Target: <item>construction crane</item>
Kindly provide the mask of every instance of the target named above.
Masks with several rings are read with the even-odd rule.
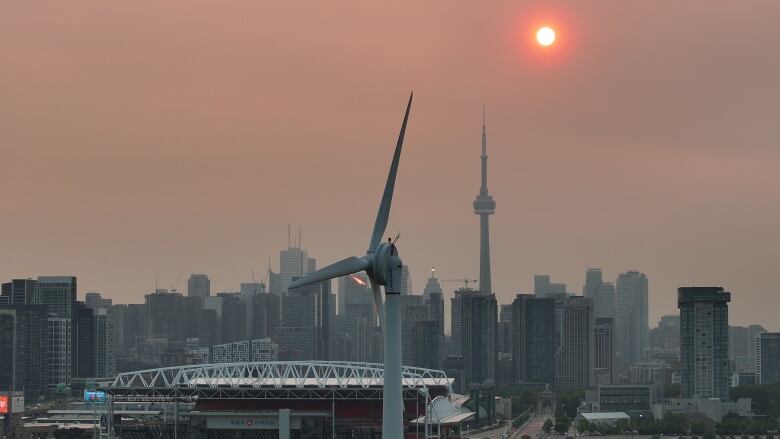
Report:
[[[470,288],[469,287],[469,284],[474,284],[478,283],[478,280],[474,279],[466,278],[461,278],[459,279],[444,279],[440,281],[443,282],[458,282],[463,283],[466,289]]]

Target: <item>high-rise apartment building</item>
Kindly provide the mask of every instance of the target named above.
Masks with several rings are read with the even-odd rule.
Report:
[[[556,378],[556,386],[561,389],[582,389],[591,387],[594,382],[594,363],[595,323],[592,300],[581,296],[572,296],[565,301],[563,329],[558,364],[558,374]]]
[[[630,366],[642,360],[644,351],[648,346],[649,329],[648,322],[648,281],[645,275],[636,271],[628,271],[628,272],[620,274],[616,282],[616,289],[615,310],[617,342],[616,347],[616,360],[622,371]]]
[[[683,398],[716,398],[725,399],[729,397],[730,371],[728,353],[728,304],[731,299],[731,294],[720,287],[680,287],[678,291],[678,307],[680,311],[681,337],[681,385]]]
[[[187,296],[192,297],[197,297],[204,298],[210,296],[210,280],[207,274],[191,274],[188,280]]]
[[[512,336],[513,381],[517,383],[533,383],[554,385],[555,381],[555,364],[558,339],[556,335],[555,316],[555,299],[525,294],[518,294],[512,304],[511,322]]]
[[[471,384],[489,381],[495,381],[496,361],[497,359],[496,346],[497,303],[494,294],[487,295],[479,291],[461,289],[456,292],[455,302],[460,324],[460,349],[463,360],[464,375],[465,381],[460,384],[467,387]]]
[[[42,396],[47,396],[48,371],[47,344],[47,325],[48,311],[46,306],[19,304],[15,305],[0,305],[0,366],[0,389],[12,391],[23,391],[26,399],[30,401],[35,401]]]
[[[77,278],[73,276],[39,276],[34,286],[33,297],[33,304],[47,305],[49,316],[48,345],[47,351],[49,355],[49,384],[53,386],[60,384],[70,385],[70,381],[77,366],[76,343],[73,327],[76,309],[77,285]],[[68,361],[70,363],[65,366],[64,361]]]
[[[758,384],[776,384],[780,383],[780,332],[764,332],[756,334],[755,339],[755,368]]]

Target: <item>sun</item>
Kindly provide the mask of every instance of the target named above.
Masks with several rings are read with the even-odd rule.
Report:
[[[555,31],[549,27],[545,26],[538,29],[536,33],[536,39],[539,44],[543,46],[548,46],[552,45],[555,41],[556,37]]]

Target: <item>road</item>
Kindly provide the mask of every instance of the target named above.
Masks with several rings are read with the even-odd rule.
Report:
[[[544,424],[547,419],[551,419],[551,415],[547,414],[540,414],[533,417],[519,430],[513,435],[512,439],[520,439],[522,436],[527,435],[532,439],[536,439],[541,431]]]
[[[467,437],[470,439],[499,439],[509,437],[504,435],[511,432],[511,421],[507,421],[500,427],[485,431],[477,433],[469,434],[463,438]]]

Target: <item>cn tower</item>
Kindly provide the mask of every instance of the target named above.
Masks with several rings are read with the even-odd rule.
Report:
[[[480,268],[479,287],[482,294],[489,295],[493,293],[491,282],[489,230],[489,215],[494,214],[496,204],[492,196],[488,194],[487,179],[487,163],[485,114],[484,105],[483,108],[482,145],[481,164],[481,185],[480,190],[473,204],[474,209],[474,213],[480,217]]]

